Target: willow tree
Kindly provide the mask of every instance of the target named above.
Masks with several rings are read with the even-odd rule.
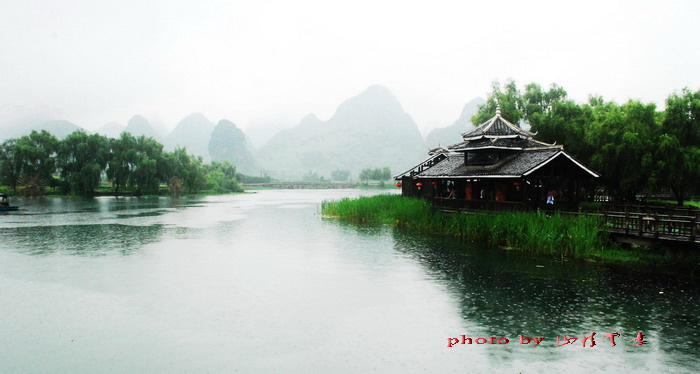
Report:
[[[508,80],[503,86],[497,81],[492,82],[492,91],[488,96],[485,104],[479,107],[478,111],[471,119],[472,123],[478,125],[488,120],[496,114],[497,105],[500,107],[502,116],[514,124],[518,124],[523,117],[523,105],[521,96],[516,84],[513,80]]]
[[[135,167],[136,159],[136,153],[135,149],[136,139],[130,133],[122,132],[119,138],[115,138],[109,139],[109,144],[110,158],[107,164],[106,174],[108,179],[111,180],[115,195],[118,196],[120,192],[129,182],[132,177],[132,172]]]
[[[590,131],[591,142],[594,152],[591,158],[592,166],[601,173],[603,182],[610,193],[620,199],[634,202],[638,193],[657,186],[658,172],[655,167],[655,151],[660,130],[658,113],[654,104],[645,104],[635,101],[631,101],[621,106],[611,102],[593,105],[593,120]]]
[[[22,172],[22,162],[17,153],[17,146],[16,148],[17,139],[9,139],[0,144],[0,177],[3,185],[8,185],[12,187],[14,193],[16,193],[18,180]]]
[[[28,136],[24,136],[18,139],[16,144],[18,155],[21,159],[23,164],[22,171],[25,174],[35,174],[44,181],[48,181],[52,179],[56,169],[56,154],[58,150],[59,140],[53,135],[43,129],[41,132],[33,131]]]
[[[169,181],[175,178],[179,181],[185,192],[189,194],[193,194],[199,192],[204,186],[206,182],[206,171],[204,167],[202,158],[191,155],[187,153],[186,149],[177,147],[173,152],[164,152],[162,156],[162,162],[158,163],[157,167],[158,169],[157,173],[164,181]]]
[[[135,151],[134,158],[134,167],[132,171],[132,175],[129,181],[133,190],[138,194],[158,194],[160,182],[165,180],[162,175],[159,175],[159,163],[163,163],[163,145],[151,138],[141,136],[136,138],[133,150]]]
[[[64,181],[64,187],[72,194],[76,195],[89,196],[93,195],[101,180],[102,173],[108,163],[110,155],[108,139],[104,136],[96,134],[89,135],[82,131],[76,131],[67,136],[59,145],[57,164],[60,174]]]
[[[659,142],[657,159],[660,178],[663,184],[671,190],[678,205],[683,205],[684,201],[700,190],[699,184],[700,178],[700,90],[692,92],[686,88],[682,90],[680,94],[674,94],[667,98],[664,120],[662,124],[662,135]]]

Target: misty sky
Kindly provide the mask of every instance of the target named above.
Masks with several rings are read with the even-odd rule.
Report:
[[[478,1],[218,1],[52,1],[0,0],[0,104],[50,108],[57,116],[92,130],[109,121],[124,123],[136,112],[171,128],[188,113],[201,112],[214,122],[224,117],[243,127],[274,123],[290,126],[312,111],[325,121],[340,103],[374,83],[386,86],[396,95],[421,129],[452,124],[468,99],[486,95],[493,80],[515,79],[520,85],[532,81],[547,86],[554,82],[564,87],[574,99],[583,101],[592,93],[621,102],[631,98],[661,103],[671,92],[683,88],[700,89],[699,1]]]

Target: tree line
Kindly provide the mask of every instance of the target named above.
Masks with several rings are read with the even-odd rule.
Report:
[[[166,185],[172,194],[193,194],[205,189],[220,192],[238,192],[242,190],[238,182],[235,167],[228,162],[204,164],[202,158],[191,155],[183,148],[178,148],[171,152],[164,150],[164,146],[152,138],[141,136],[137,137],[123,132],[119,138],[110,138],[97,134],[88,134],[82,131],[77,131],[60,140],[50,133],[42,130],[25,136],[4,141],[0,146],[0,183],[11,188],[16,194],[18,187],[29,188],[39,192],[45,186],[59,188],[63,194],[82,196],[93,196],[103,180],[111,182],[112,194],[119,195],[127,191],[135,195],[159,194],[161,185]]]
[[[385,167],[381,168],[373,168],[375,169],[367,168],[360,171],[359,178],[362,181],[368,182],[369,180],[380,181],[384,181],[388,180],[392,178],[391,171],[389,167]]]
[[[608,101],[599,96],[590,96],[587,103],[578,103],[568,98],[565,90],[554,83],[548,90],[533,82],[520,88],[510,79],[504,85],[494,82],[487,101],[472,118],[473,123],[480,124],[495,115],[497,103],[501,108],[501,116],[516,124],[529,123],[531,132],[537,133],[536,139],[550,143],[563,144],[569,153],[601,174],[600,185],[608,195],[623,201],[634,201],[659,192],[666,193],[670,192],[679,205],[700,191],[700,90],[694,92],[686,88],[667,97],[664,111],[658,110],[655,104],[630,100],[623,104]]]

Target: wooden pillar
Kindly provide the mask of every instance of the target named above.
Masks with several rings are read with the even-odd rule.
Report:
[[[657,239],[659,238],[659,222],[658,213],[654,213],[654,238]]]

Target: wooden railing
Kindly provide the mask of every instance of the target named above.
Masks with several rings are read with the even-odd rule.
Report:
[[[634,212],[616,212],[606,211],[601,214],[606,230],[613,233],[624,234],[647,238],[682,241],[698,242],[700,231],[700,221],[698,216],[659,214],[647,215],[646,213]]]
[[[670,216],[698,216],[700,213],[700,208],[689,206],[680,206],[656,204],[633,204],[611,203],[603,203],[601,206],[601,212],[615,212],[638,213],[642,213],[648,216],[651,216],[656,214]]]

